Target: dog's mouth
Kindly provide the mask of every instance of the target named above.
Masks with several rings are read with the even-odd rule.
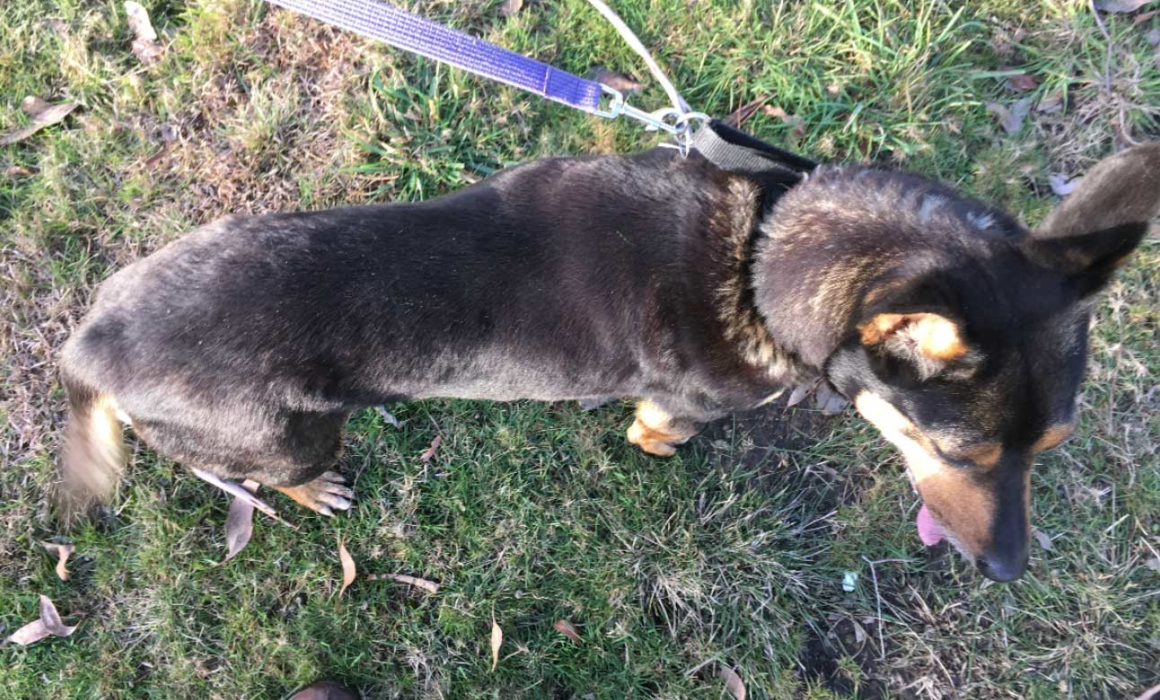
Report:
[[[919,538],[925,546],[931,547],[936,545],[946,539],[946,532],[939,522],[933,516],[927,506],[923,504],[920,509],[916,518],[916,522]]]

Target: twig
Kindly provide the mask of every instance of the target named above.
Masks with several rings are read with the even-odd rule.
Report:
[[[190,469],[197,477],[218,488],[230,495],[248,503],[273,519],[297,531],[295,526],[282,519],[272,507],[240,485],[234,482],[224,480],[206,471],[191,467]]]
[[[884,623],[882,615],[882,604],[876,572],[875,562],[863,555],[862,558],[870,565],[876,598],[878,623],[877,628],[880,645],[880,659],[885,660],[886,656],[885,649],[883,629]]]

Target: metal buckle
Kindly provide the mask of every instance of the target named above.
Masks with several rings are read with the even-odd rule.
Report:
[[[594,115],[609,119],[615,119],[621,116],[629,117],[644,124],[647,131],[662,131],[674,137],[676,145],[682,156],[687,156],[693,136],[692,122],[697,121],[703,124],[711,119],[707,114],[699,112],[688,112],[682,113],[671,107],[648,112],[630,105],[623,94],[614,88],[601,84],[602,92],[610,98],[609,108],[593,110]]]

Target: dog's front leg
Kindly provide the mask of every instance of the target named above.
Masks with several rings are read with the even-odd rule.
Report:
[[[693,420],[674,416],[656,403],[644,399],[637,404],[635,420],[626,433],[629,442],[638,446],[645,452],[657,456],[668,457],[676,453],[676,446],[682,444],[699,432],[700,426]]]

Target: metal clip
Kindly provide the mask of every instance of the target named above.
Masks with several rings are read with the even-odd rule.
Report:
[[[610,97],[608,109],[592,111],[594,115],[609,119],[615,119],[621,116],[628,117],[644,124],[647,131],[662,131],[674,137],[676,145],[682,156],[687,156],[693,133],[691,121],[707,122],[711,117],[701,112],[680,112],[674,108],[664,108],[651,112],[647,112],[629,104],[621,92],[608,86],[600,84],[604,94]]]

